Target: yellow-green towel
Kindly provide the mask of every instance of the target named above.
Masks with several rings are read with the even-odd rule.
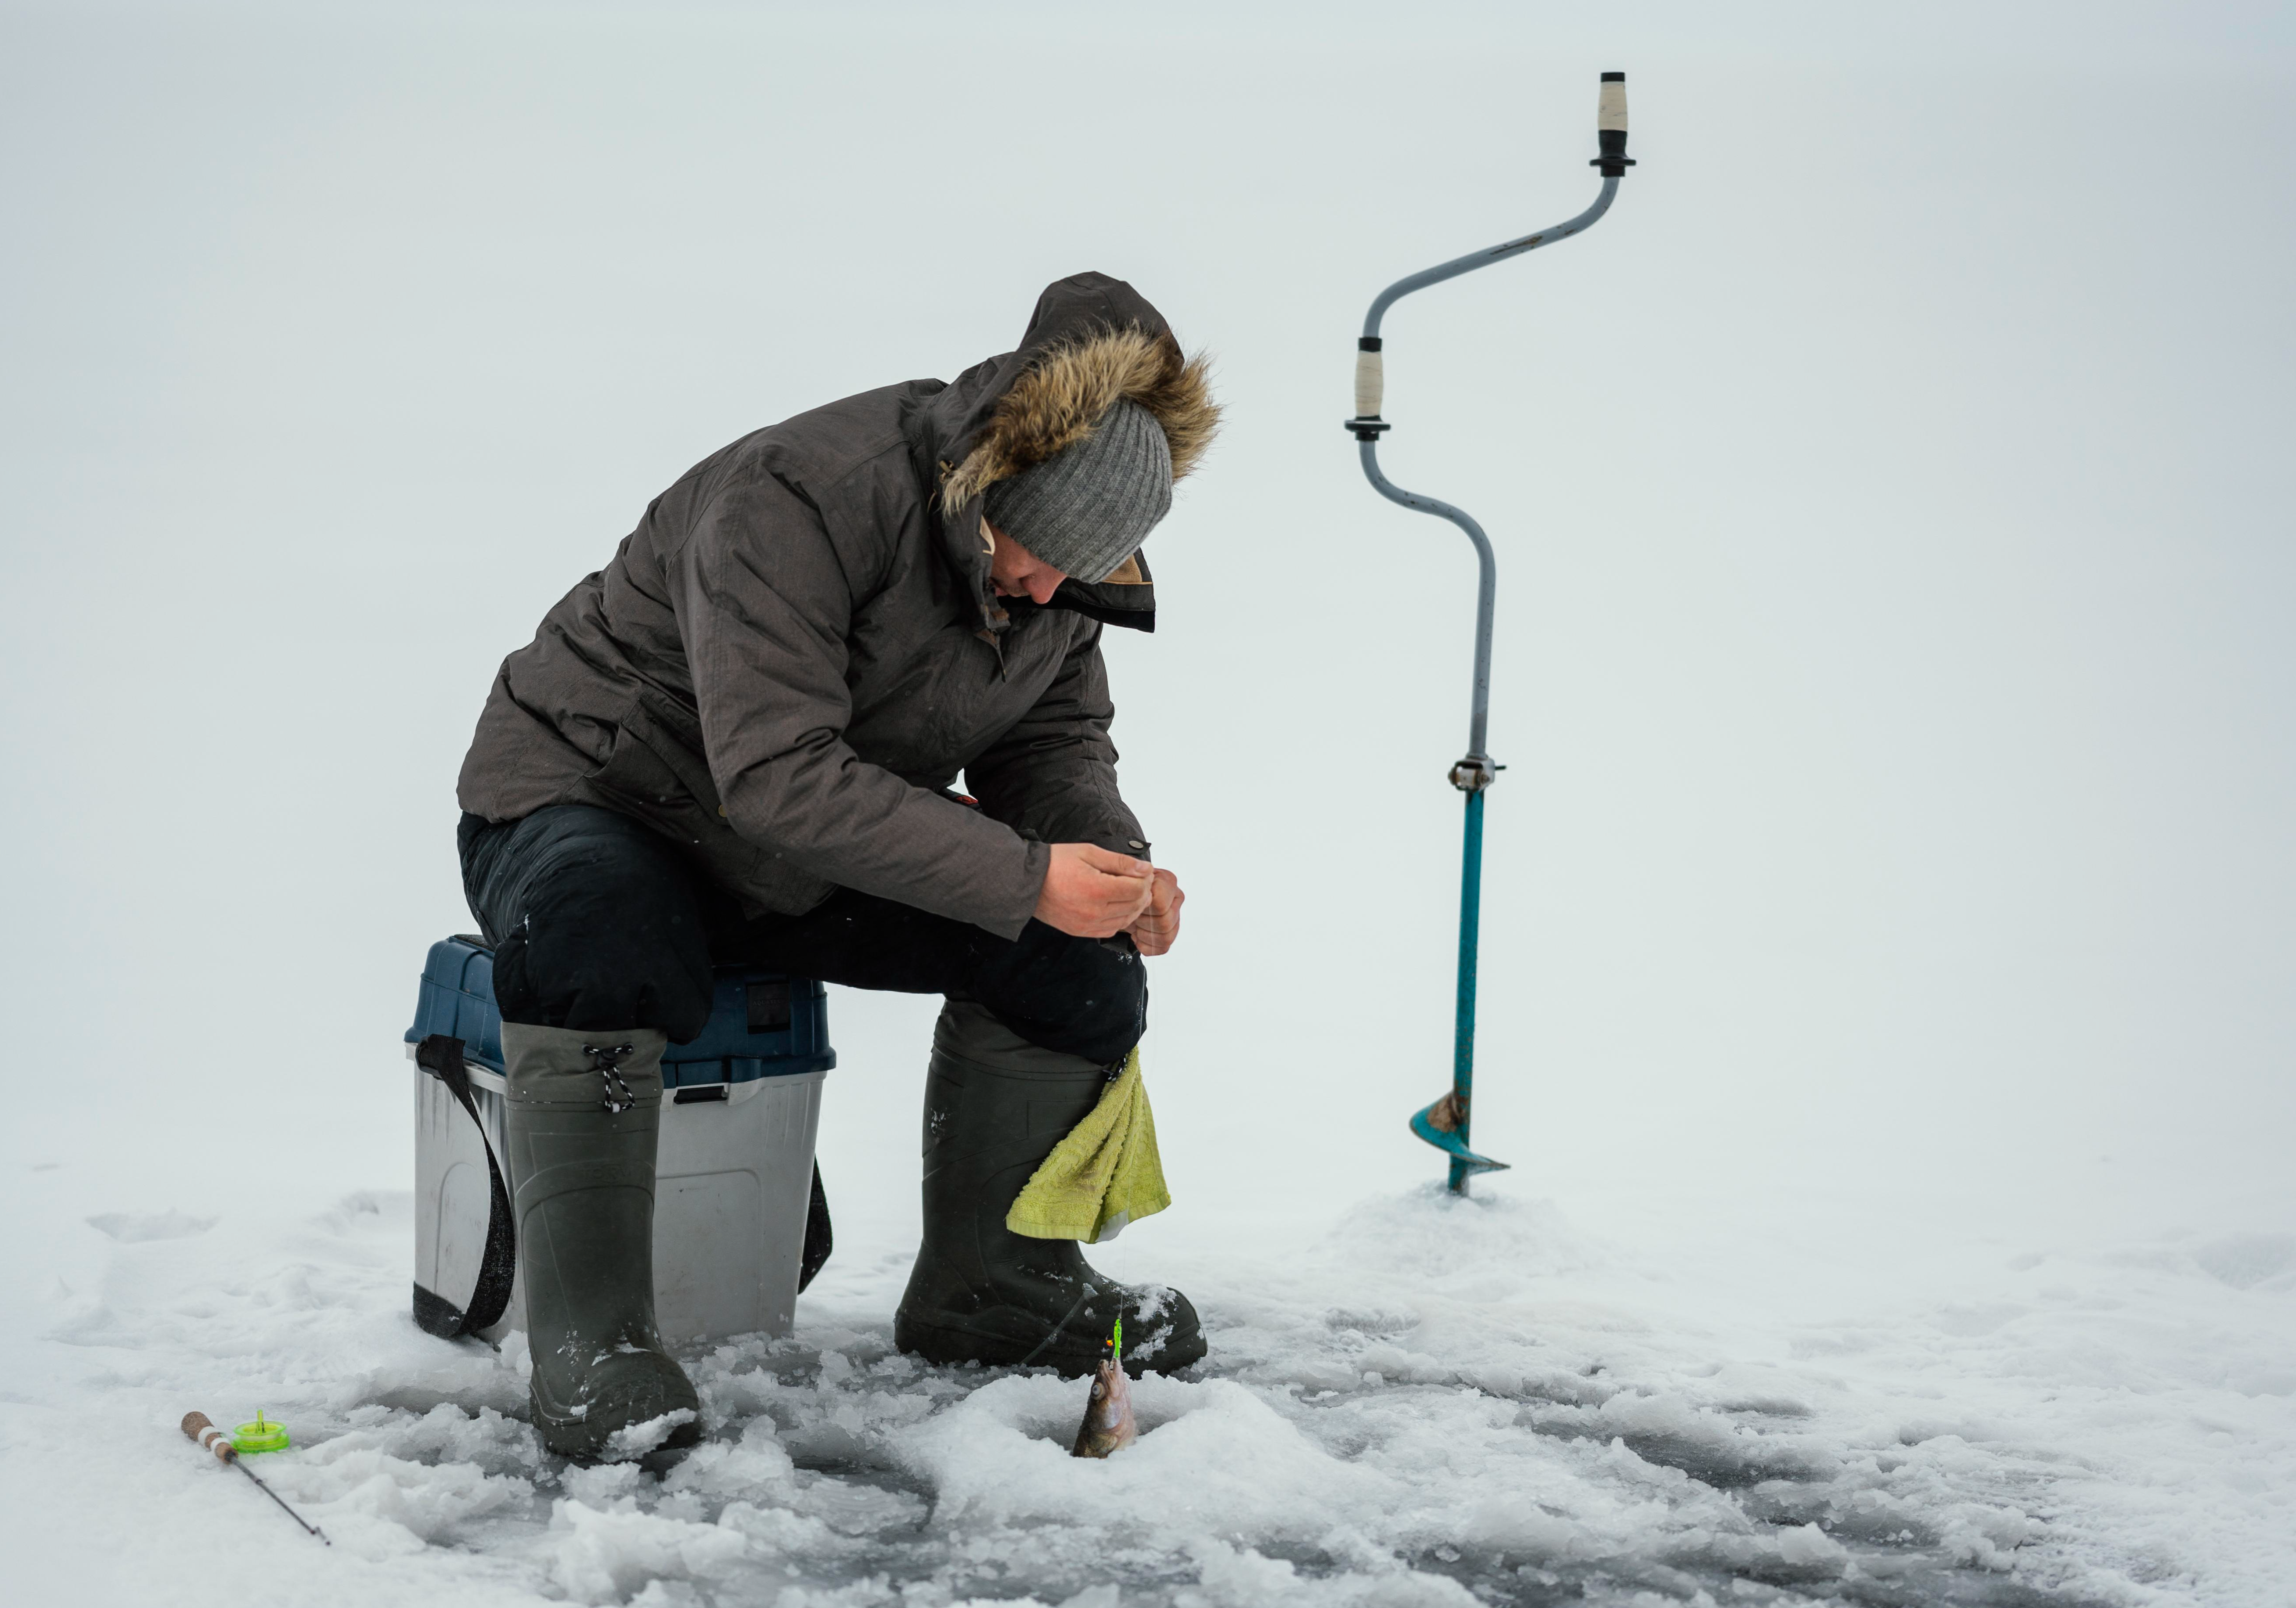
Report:
[[[1005,1227],[1014,1233],[1034,1237],[1101,1243],[1113,1238],[1130,1222],[1164,1210],[1171,1204],[1161,1171],[1152,1116],[1136,1047],[1094,1109],[1055,1147],[1017,1196],[1008,1212]]]

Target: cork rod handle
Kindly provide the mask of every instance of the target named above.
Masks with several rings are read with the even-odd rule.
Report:
[[[228,1464],[235,1460],[237,1452],[227,1435],[214,1424],[203,1413],[193,1411],[185,1415],[181,1423],[181,1428],[184,1435],[209,1452],[220,1462]]]

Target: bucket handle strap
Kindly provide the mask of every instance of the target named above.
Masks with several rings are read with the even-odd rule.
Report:
[[[489,1214],[480,1267],[467,1307],[461,1309],[417,1284],[414,1294],[414,1314],[417,1324],[428,1332],[450,1339],[477,1335],[498,1322],[507,1310],[515,1274],[515,1244],[510,1194],[474,1098],[461,1040],[450,1034],[432,1034],[421,1041],[415,1057],[418,1065],[438,1076],[469,1114],[477,1130],[486,1154],[490,1184]]]

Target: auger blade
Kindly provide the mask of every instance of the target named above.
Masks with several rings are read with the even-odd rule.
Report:
[[[1420,1139],[1448,1155],[1465,1174],[1510,1170],[1511,1164],[1493,1160],[1472,1151],[1459,1135],[1456,1094],[1449,1093],[1410,1118],[1410,1129]]]

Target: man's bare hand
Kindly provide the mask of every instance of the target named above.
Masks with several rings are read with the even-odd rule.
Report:
[[[1070,935],[1100,939],[1130,929],[1150,908],[1156,884],[1155,869],[1146,862],[1083,842],[1051,845],[1051,860],[1035,910],[1036,918]]]
[[[1166,953],[1177,939],[1180,926],[1180,911],[1185,897],[1173,872],[1160,868],[1153,870],[1149,906],[1128,929],[1143,956],[1155,956]]]

